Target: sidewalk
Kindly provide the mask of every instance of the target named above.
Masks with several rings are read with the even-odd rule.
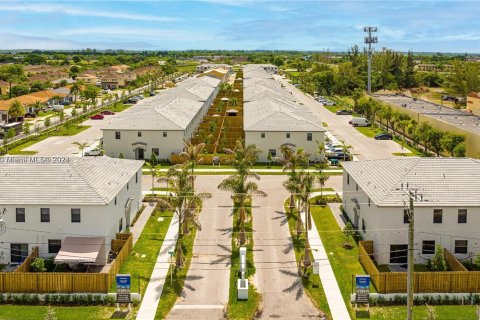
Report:
[[[170,258],[168,252],[174,250],[178,234],[178,218],[175,214],[172,219],[166,235],[161,248],[147,287],[140,306],[136,319],[141,320],[152,320],[154,319],[163,289],[164,283],[170,267]]]
[[[133,247],[140,236],[143,230],[145,225],[150,217],[152,213],[155,208],[155,203],[152,203],[144,202],[141,204],[145,205],[145,207],[139,218],[137,220],[133,227],[130,228],[130,231],[133,235],[133,243],[132,245]]]
[[[349,313],[345,304],[327,254],[315,224],[313,222],[312,228],[309,232],[309,240],[314,260],[319,262],[319,274],[322,284],[332,316],[332,320],[344,320],[351,319]],[[305,222],[305,213],[302,213],[302,218]]]

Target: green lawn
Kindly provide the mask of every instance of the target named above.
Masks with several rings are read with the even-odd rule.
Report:
[[[119,112],[121,112],[133,106],[134,105],[128,104],[126,104],[118,103],[116,107],[113,105],[111,105],[105,108],[105,109],[110,110],[116,113]]]
[[[150,188],[150,191],[167,191],[171,190],[171,188],[163,187],[156,187],[154,188]]]
[[[331,319],[331,313],[329,307],[322,284],[320,280],[319,275],[315,275],[309,270],[308,276],[302,277],[302,282],[303,286],[306,290],[307,294],[318,308],[327,315],[328,319]],[[288,223],[289,229],[292,239],[295,256],[297,261],[300,259],[304,252],[305,244],[304,245],[305,238],[303,234],[299,237],[297,237],[296,229],[297,221],[297,211],[295,208],[291,214],[288,204],[289,206],[289,198],[285,202],[284,206]]]
[[[476,306],[433,306],[438,316],[437,320],[476,320]],[[364,313],[357,315],[357,319],[386,320],[406,319],[406,306],[396,306],[394,307],[378,307],[370,308],[370,317]],[[418,320],[422,320],[427,319],[427,306],[414,306],[413,319]]]
[[[115,307],[95,306],[79,306],[73,307],[55,306],[53,309],[58,320],[75,320],[79,319],[86,320],[94,320],[115,318]],[[34,306],[12,305],[0,305],[0,320],[17,320],[21,319],[36,320],[44,320],[44,318],[47,313],[47,306]],[[121,317],[124,319],[134,319],[133,315],[131,314],[125,317]]]
[[[253,319],[258,309],[262,297],[258,292],[251,281],[256,271],[253,258],[253,250],[254,244],[252,235],[253,233],[251,207],[247,207],[247,215],[250,219],[245,224],[245,229],[249,240],[246,245],[247,249],[247,267],[246,265],[247,270],[245,276],[249,281],[249,296],[247,301],[237,299],[237,279],[240,278],[240,258],[237,237],[240,231],[240,226],[237,222],[239,217],[238,208],[234,209],[233,222],[232,253],[231,260],[229,300],[227,308],[227,318],[229,319],[246,320]]]
[[[157,309],[155,319],[165,319],[168,314],[181,294],[183,289],[185,280],[189,269],[193,252],[193,248],[196,232],[196,228],[193,228],[188,235],[185,235],[182,240],[182,249],[185,256],[184,265],[182,268],[178,269],[170,267],[166,279]],[[172,271],[173,273],[172,282],[170,281]]]
[[[313,206],[311,209],[312,216],[323,243],[336,278],[345,303],[352,317],[354,316],[354,311],[351,307],[350,302],[350,296],[352,292],[352,276],[356,274],[366,274],[358,259],[358,247],[355,245],[350,249],[345,249],[342,245],[345,241],[342,231],[338,225],[329,207],[321,206]],[[351,244],[355,243],[351,238]],[[373,285],[371,288],[374,291]]]
[[[355,129],[366,136],[370,138],[374,138],[377,134],[383,133],[384,131],[376,127],[371,126],[369,127],[355,127]]]
[[[332,192],[336,191],[332,188],[326,187],[328,188],[323,188],[323,192]],[[318,192],[322,189],[318,188],[315,188],[311,191],[316,192]]]
[[[52,110],[48,111],[39,111],[38,113],[38,117],[43,117],[56,115],[56,112]]]
[[[30,147],[30,146],[46,139],[50,137],[57,136],[72,136],[77,134],[91,127],[89,126],[72,126],[68,128],[62,127],[59,131],[55,130],[51,130],[49,135],[45,134],[40,135],[35,139],[29,141],[19,145],[9,150],[8,154],[13,155],[33,155],[37,153],[36,151],[23,151],[23,149]]]
[[[120,269],[120,273],[130,273],[132,278],[131,289],[132,292],[140,292],[143,294],[147,286],[161,247],[172,217],[172,213],[167,211],[162,213],[157,207],[154,211],[152,216],[148,220],[143,230],[143,231],[127,259]],[[158,221],[158,217],[163,217],[164,221]],[[116,290],[114,285],[111,290],[112,291]]]

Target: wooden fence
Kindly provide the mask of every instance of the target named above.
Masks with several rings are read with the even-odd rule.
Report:
[[[444,249],[444,256],[448,266],[450,270],[455,271],[468,271],[450,252],[446,249]]]
[[[0,273],[0,293],[78,293],[82,292],[87,293],[107,293],[112,285],[116,275],[119,271],[121,266],[128,256],[131,251],[133,240],[133,236],[130,232],[129,234],[117,234],[116,239],[112,239],[112,250],[115,251],[113,247],[115,242],[116,249],[119,249],[116,259],[112,262],[108,273],[72,273],[48,272],[36,273],[28,272],[30,264],[34,260],[32,251],[30,262],[26,261],[16,271],[11,273],[5,272]],[[119,247],[120,243],[124,243],[122,247]],[[36,253],[38,257],[38,247]]]
[[[22,263],[14,272],[29,272],[31,263],[38,257],[39,253],[39,248],[37,247],[33,247],[33,249],[29,256],[25,259]]]
[[[414,272],[414,293],[441,293],[445,292],[454,293],[476,293],[480,292],[480,272],[476,271],[467,271],[462,265],[463,271],[457,271],[460,267],[461,263],[452,255],[447,250],[446,259],[450,259],[449,265],[452,264],[455,271],[439,272]],[[372,281],[378,293],[405,293],[407,290],[407,272],[379,272],[375,264],[370,256],[373,254],[373,241],[359,241],[359,259],[366,272],[371,276]]]

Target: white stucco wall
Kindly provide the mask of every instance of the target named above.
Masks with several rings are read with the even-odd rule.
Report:
[[[432,255],[422,254],[422,242],[434,240],[436,245],[440,244],[461,260],[470,256],[474,258],[480,250],[478,232],[478,227],[480,223],[480,207],[444,207],[415,205],[415,262],[424,265]],[[403,206],[393,207],[378,207],[371,201],[369,206],[367,196],[360,187],[356,191],[356,183],[350,175],[349,185],[347,179],[348,172],[344,171],[343,180],[343,207],[351,221],[355,223],[354,203],[351,198],[356,198],[360,206],[358,213],[358,229],[363,238],[374,242],[374,248],[375,258],[378,264],[390,264],[390,245],[408,244],[408,223],[404,223]],[[455,240],[468,240],[467,254],[455,254]],[[442,223],[433,223],[433,215],[434,209],[443,209]],[[467,223],[458,223],[458,209],[467,209]],[[366,232],[362,232],[362,218],[366,222]],[[408,200],[405,196],[405,200],[408,206]]]
[[[138,130],[133,131],[131,130],[103,130],[103,143],[106,155],[112,157],[118,158],[121,152],[125,159],[135,159],[135,147],[143,147],[145,151],[144,159],[149,159],[153,148],[159,148],[159,159],[170,159],[172,152],[177,153],[183,150],[184,131],[141,131],[142,136],[138,137]],[[115,131],[120,131],[121,135],[120,139],[115,139]],[[143,143],[147,145],[133,145],[139,142]],[[163,132],[167,132],[167,137],[163,137]]]
[[[282,155],[280,149],[281,145],[288,143],[294,144],[298,148],[303,148],[306,152],[310,153],[310,161],[320,161],[321,157],[317,152],[318,146],[316,142],[317,140],[323,143],[325,138],[325,132],[312,132],[312,141],[307,141],[307,132],[290,132],[290,138],[286,137],[287,132],[269,132],[265,131],[265,138],[260,137],[262,132],[258,131],[245,131],[245,145],[254,144],[263,152],[259,154],[258,161],[261,162],[267,162],[267,158],[269,149],[276,149],[276,156],[281,157]]]
[[[52,255],[48,253],[48,239],[63,240],[68,236],[81,237],[105,237],[106,256],[110,250],[111,241],[119,230],[119,222],[122,218],[123,232],[127,229],[125,206],[129,198],[133,198],[130,213],[130,223],[141,206],[142,194],[142,173],[140,168],[128,182],[128,191],[126,183],[116,197],[116,205],[114,198],[109,204],[104,206],[74,205],[0,205],[1,210],[6,209],[5,221],[7,226],[6,233],[0,234],[0,263],[5,264],[11,261],[10,243],[28,243],[28,251],[30,252],[34,246],[38,246],[40,255],[44,257]],[[71,223],[71,208],[80,208],[81,216],[81,223]],[[40,208],[50,208],[50,222],[40,222]],[[25,208],[25,222],[16,222],[16,208]]]

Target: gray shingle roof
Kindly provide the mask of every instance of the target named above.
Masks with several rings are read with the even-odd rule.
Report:
[[[244,74],[247,78],[244,82],[244,127],[245,131],[264,131],[316,132],[325,131],[319,118],[305,107],[296,102],[288,92],[263,69],[263,65],[248,65],[244,67]]]
[[[404,201],[409,201],[401,187],[406,188],[408,182],[408,187],[418,189],[418,193],[423,195],[423,201],[417,201],[414,205],[427,207],[446,206],[480,206],[480,160],[465,158],[410,158],[359,161],[347,162],[343,164],[344,170],[357,182],[359,186],[377,206],[404,206]]]
[[[202,107],[204,103],[212,94],[221,81],[210,77],[188,79],[176,87],[163,91],[159,94],[153,97],[144,99],[140,101],[134,106],[110,118],[102,130],[185,130]]]
[[[49,162],[42,160],[36,163],[31,162],[40,157],[5,157],[0,159],[0,204],[7,205],[105,205],[111,202],[118,193],[143,165],[143,161],[119,159],[104,157],[86,158],[80,157],[72,157],[61,163],[53,163],[53,158],[41,158],[52,160]],[[16,160],[15,164],[7,161]]]

